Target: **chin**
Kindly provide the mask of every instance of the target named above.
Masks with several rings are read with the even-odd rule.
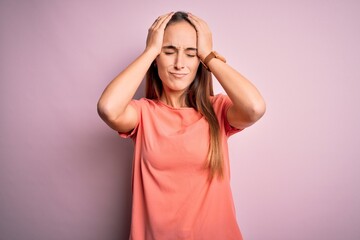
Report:
[[[166,84],[164,87],[168,90],[172,92],[182,92],[187,90],[189,86],[189,84],[175,83],[171,84]]]

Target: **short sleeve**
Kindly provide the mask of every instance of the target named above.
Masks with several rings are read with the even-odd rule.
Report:
[[[232,106],[232,102],[228,96],[223,94],[219,94],[213,97],[213,107],[215,112],[218,117],[219,123],[223,125],[227,137],[228,137],[243,130],[244,129],[239,129],[232,126],[230,124],[227,119],[227,113],[228,109]]]
[[[119,136],[123,138],[134,138],[136,135],[139,125],[139,124],[141,117],[141,105],[140,100],[135,100],[135,99],[130,102],[130,105],[134,107],[137,113],[138,117],[138,121],[134,129],[129,132],[126,133],[118,132]]]

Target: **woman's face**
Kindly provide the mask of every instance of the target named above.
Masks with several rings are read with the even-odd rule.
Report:
[[[164,37],[163,41],[162,50],[158,57],[156,58],[156,62],[159,76],[163,84],[164,91],[182,93],[186,91],[195,78],[200,61],[197,55],[197,35],[194,27],[185,21],[169,24],[164,33]]]

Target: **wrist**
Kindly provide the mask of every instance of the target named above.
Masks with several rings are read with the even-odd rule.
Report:
[[[207,56],[203,58],[199,58],[201,59],[201,63],[203,64],[206,69],[210,71],[208,64],[209,64],[209,63],[212,59],[216,58],[222,61],[222,62],[226,63],[226,59],[215,51],[211,51],[208,55],[205,55]]]
[[[146,48],[143,52],[143,54],[147,55],[152,56],[153,59],[155,59],[160,53],[157,49],[153,48]]]
[[[201,61],[204,62],[205,59],[212,51],[212,50],[198,55]]]

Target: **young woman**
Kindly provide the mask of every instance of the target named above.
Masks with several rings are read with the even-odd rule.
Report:
[[[122,137],[131,137],[134,142],[132,223],[130,239],[140,240],[201,239],[207,240],[242,239],[236,218],[230,185],[227,137],[255,123],[265,113],[265,102],[254,85],[226,63],[225,59],[212,50],[212,35],[206,22],[190,13],[178,12],[159,16],[149,29],[146,47],[143,53],[116,77],[105,89],[98,103],[98,111],[100,116],[110,127],[119,132]],[[132,98],[146,74],[146,97],[138,100]],[[213,95],[211,73],[215,76],[225,90],[226,94]]]

